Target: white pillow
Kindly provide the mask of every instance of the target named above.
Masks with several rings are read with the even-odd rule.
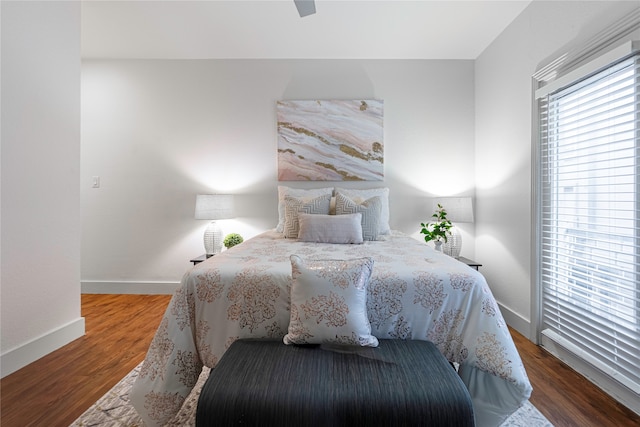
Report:
[[[372,271],[374,262],[372,258],[363,258],[347,260],[304,260],[297,255],[291,255],[292,268],[291,311],[288,331],[283,340],[285,344],[311,344],[332,343],[350,345],[378,347],[378,339],[372,335],[366,307],[367,288]]]
[[[381,214],[381,200],[379,196],[373,197],[364,201],[361,203],[357,203],[341,193],[337,193],[336,198],[336,216],[341,216],[346,214],[361,213],[362,215],[361,225],[362,225],[363,240],[374,241],[378,239],[380,218]]]
[[[386,188],[364,189],[357,189],[335,188],[336,193],[340,192],[355,201],[359,203],[373,197],[379,196],[382,202],[381,213],[379,228],[379,234],[390,234],[390,227],[389,223],[390,219],[389,208],[389,189],[385,187]]]
[[[325,194],[333,194],[333,187],[314,189],[301,189],[282,186],[278,186],[278,211],[279,219],[276,227],[276,231],[281,233],[284,231],[285,211],[285,207],[284,200],[286,195],[309,200]]]
[[[298,217],[299,213],[320,214],[329,214],[331,194],[326,194],[310,200],[301,199],[286,195],[285,198],[285,220],[283,234],[285,238],[297,238],[299,230],[299,222]]]
[[[356,213],[341,215],[327,215],[298,213],[299,227],[298,240],[309,242],[346,244],[358,244],[363,242],[362,217],[362,213]]]

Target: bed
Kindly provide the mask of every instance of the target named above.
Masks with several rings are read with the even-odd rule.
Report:
[[[372,265],[366,293],[366,313],[372,336],[383,339],[431,340],[448,360],[455,365],[472,398],[477,426],[497,426],[520,407],[530,396],[531,386],[506,324],[484,278],[479,272],[403,233],[388,230],[372,239],[353,244],[317,242],[288,237],[278,227],[248,240],[195,266],[185,274],[170,302],[146,356],[139,376],[132,389],[131,402],[148,426],[163,425],[176,413],[196,382],[203,366],[214,368],[228,347],[239,338],[283,338],[287,334],[291,318],[292,258],[312,260],[338,260],[369,259]]]

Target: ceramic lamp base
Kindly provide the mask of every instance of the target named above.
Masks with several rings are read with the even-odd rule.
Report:
[[[461,250],[462,242],[462,236],[456,226],[452,226],[450,230],[450,236],[448,236],[447,241],[443,245],[443,252],[448,255],[454,258],[459,258]]]
[[[221,230],[214,220],[208,226],[205,231],[203,240],[204,242],[205,251],[207,255],[213,255],[221,252],[223,239]]]

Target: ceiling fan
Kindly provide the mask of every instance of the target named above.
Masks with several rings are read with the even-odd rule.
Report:
[[[300,17],[303,17],[314,14],[316,13],[315,0],[294,0],[297,9]]]

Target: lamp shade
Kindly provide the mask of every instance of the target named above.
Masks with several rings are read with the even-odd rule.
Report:
[[[195,219],[206,219],[210,220],[229,219],[234,217],[234,200],[233,195],[225,194],[214,194],[212,195],[197,195],[195,210]]]
[[[472,199],[471,197],[440,197],[436,198],[431,198],[429,203],[431,203],[429,212],[435,212],[439,203],[444,208],[447,213],[447,218],[453,223],[470,223],[474,222]]]

